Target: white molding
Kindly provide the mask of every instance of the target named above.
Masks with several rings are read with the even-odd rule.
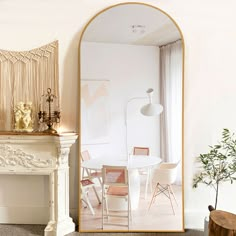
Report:
[[[20,148],[14,148],[14,146],[7,144],[9,145],[4,144],[0,144],[0,167],[4,168],[9,168],[14,167],[14,168],[18,167],[31,168],[52,168],[53,163],[52,159],[48,158],[44,160],[45,159],[36,158],[35,155],[24,152],[25,151]]]
[[[188,229],[198,229],[203,231],[204,227],[204,220],[206,216],[207,216],[206,211],[202,211],[190,210],[185,209],[185,228]]]

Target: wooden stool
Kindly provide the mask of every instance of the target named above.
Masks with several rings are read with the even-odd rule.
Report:
[[[236,215],[231,213],[219,210],[213,210],[210,212],[209,229],[209,236],[236,236]]]

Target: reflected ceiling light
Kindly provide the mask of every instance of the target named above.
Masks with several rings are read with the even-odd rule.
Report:
[[[149,103],[143,106],[140,111],[141,111],[142,114],[146,116],[153,116],[161,114],[163,110],[163,106],[160,104],[156,104],[152,103],[152,98],[154,89],[150,88],[145,92],[147,92],[149,100]]]
[[[144,25],[136,24],[138,25],[131,25],[132,31],[134,33],[138,33],[142,34],[146,32],[145,31],[146,26]]]

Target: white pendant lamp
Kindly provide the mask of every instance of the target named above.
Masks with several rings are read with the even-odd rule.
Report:
[[[143,106],[140,111],[143,115],[148,116],[155,116],[161,114],[161,113],[163,110],[163,106],[160,104],[156,104],[152,103],[153,90],[154,89],[150,88],[145,92],[147,92],[149,100],[149,103]]]
[[[160,104],[153,104],[152,101],[153,90],[154,91],[152,88],[150,88],[145,92],[147,92],[149,100],[149,102],[148,104],[141,107],[140,112],[141,113],[145,116],[156,116],[160,115],[163,110],[163,106]],[[147,99],[147,97],[134,97],[130,99],[129,99],[126,104],[125,113],[125,135],[126,151],[128,159],[129,161],[128,143],[128,104],[132,101],[138,99]]]

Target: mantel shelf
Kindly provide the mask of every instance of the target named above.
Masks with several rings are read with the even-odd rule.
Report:
[[[0,131],[0,136],[3,135],[19,135],[23,136],[21,135],[38,136],[64,136],[73,135],[77,135],[77,133],[72,131],[66,132],[56,133],[42,132],[38,131],[30,132],[24,132],[8,131]]]

